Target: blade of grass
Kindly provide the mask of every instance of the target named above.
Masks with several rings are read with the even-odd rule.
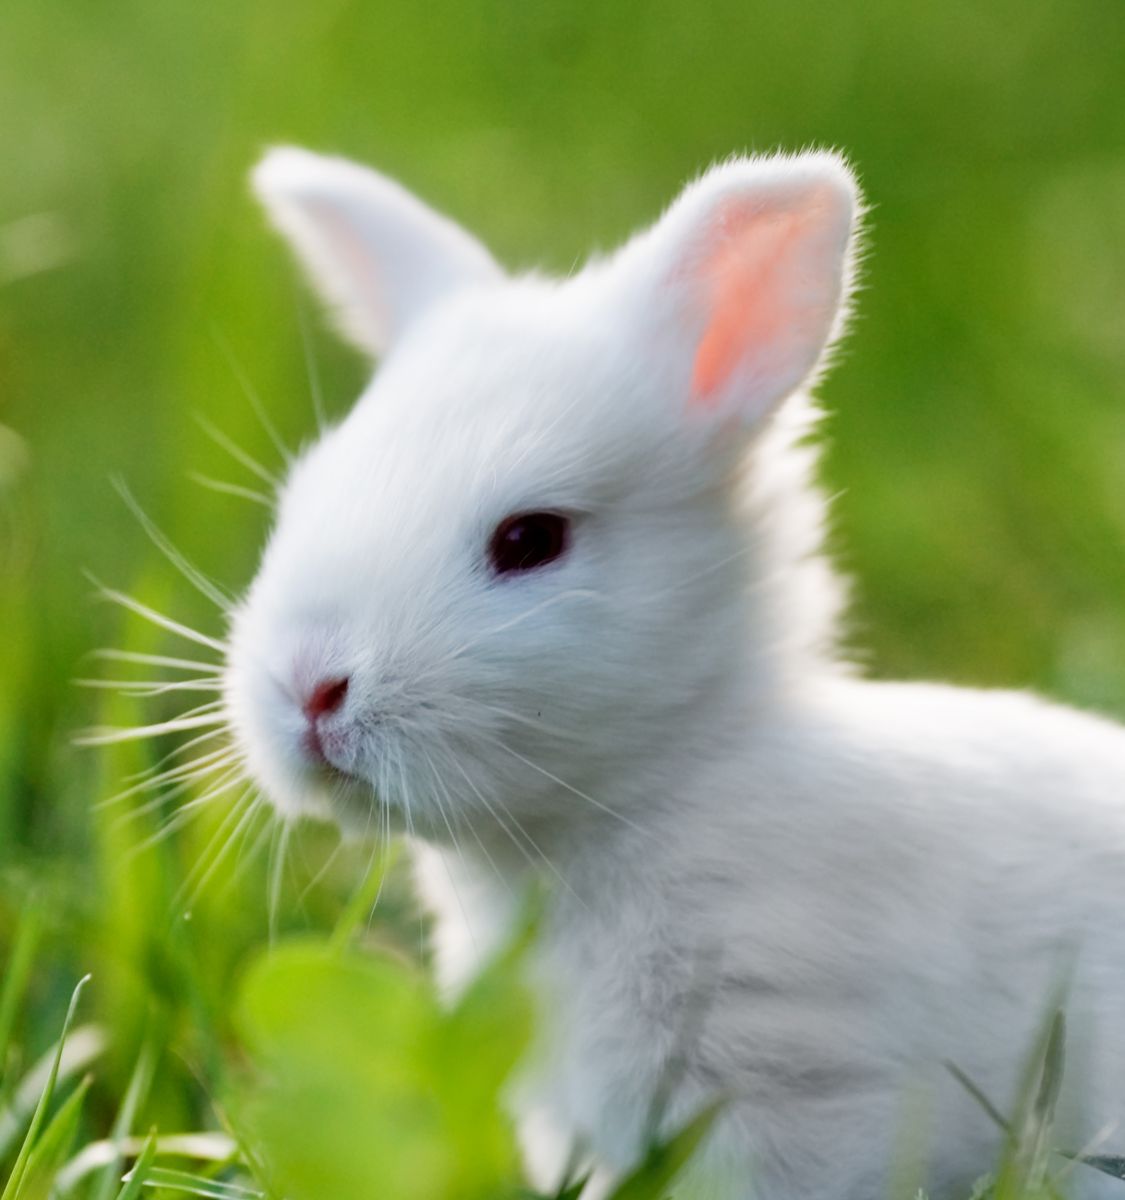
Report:
[[[143,1044],[109,1138],[116,1148],[115,1157],[105,1167],[92,1194],[94,1200],[111,1200],[119,1182],[124,1155],[123,1142],[131,1131],[138,1111],[147,1098],[155,1069],[157,1054],[155,1039],[150,1035]]]
[[[124,1185],[118,1193],[115,1200],[136,1200],[148,1180],[157,1152],[157,1138],[155,1128],[150,1133],[137,1161],[125,1180]]]
[[[1011,1125],[980,1087],[959,1067],[951,1061],[946,1061],[944,1065],[947,1069],[997,1126],[1007,1135],[1011,1136]]]
[[[7,962],[0,994],[0,1078],[5,1077],[10,1037],[18,1009],[24,994],[43,928],[43,907],[38,895],[32,895],[25,903],[12,949]]]
[[[93,1075],[87,1075],[79,1083],[51,1120],[29,1158],[24,1183],[42,1179],[44,1185],[49,1182],[68,1153],[78,1126],[83,1104],[93,1080]],[[45,1195],[47,1190],[45,1185],[42,1190]]]
[[[366,923],[379,896],[386,878],[398,858],[398,847],[396,843],[377,850],[363,880],[350,899],[333,932],[331,939],[332,948],[338,952],[345,951],[357,929]]]
[[[170,1168],[152,1167],[145,1181],[145,1185],[175,1192],[203,1197],[209,1200],[259,1200],[265,1195],[261,1191],[230,1183],[214,1180],[188,1172]]]
[[[1088,1155],[1060,1150],[1060,1155],[1073,1161],[1087,1166],[1118,1180],[1125,1181],[1125,1156],[1113,1155]]]
[[[107,1139],[86,1144],[65,1166],[54,1181],[56,1190],[61,1196],[71,1192],[84,1179],[109,1163],[120,1153],[127,1159],[142,1154],[149,1138],[130,1136],[114,1142]],[[156,1154],[175,1156],[224,1164],[237,1160],[238,1147],[234,1141],[222,1132],[169,1134],[158,1136],[156,1140]]]
[[[21,1191],[29,1159],[37,1141],[52,1099],[67,1038],[81,993],[91,976],[87,975],[80,980],[73,991],[48,1079],[32,1118],[11,1174],[0,1196],[0,1200],[16,1200]]]
[[[50,1076],[58,1046],[62,1044],[62,1056],[57,1079],[64,1081],[84,1070],[103,1052],[106,1036],[98,1026],[86,1025],[74,1030],[64,1041],[51,1048],[20,1081],[9,1104],[0,1114],[0,1159],[6,1158],[11,1148],[37,1104]]]
[[[723,1105],[723,1101],[716,1101],[703,1109],[677,1133],[665,1141],[651,1146],[642,1164],[615,1188],[608,1200],[648,1200],[666,1195],[668,1189],[710,1130]]]

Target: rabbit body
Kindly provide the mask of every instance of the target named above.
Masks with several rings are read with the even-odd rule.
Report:
[[[634,797],[602,790],[628,812],[645,812],[643,831],[605,826],[584,841],[545,849],[572,887],[559,895],[536,950],[549,1032],[533,1073],[515,1093],[541,1184],[556,1183],[574,1137],[614,1171],[638,1160],[654,1094],[673,1078],[672,1129],[715,1094],[734,1098],[714,1144],[703,1196],[876,1197],[913,1182],[940,1196],[963,1195],[1000,1152],[999,1133],[944,1064],[960,1066],[1005,1113],[1015,1112],[1024,1065],[1035,1050],[1052,995],[1068,980],[1068,1083],[1061,1105],[1060,1143],[1076,1149],[1101,1134],[1103,1151],[1119,1147],[1125,1106],[1125,936],[1122,925],[1125,747],[1118,727],[1023,695],[836,678],[797,687],[763,711],[751,702],[721,731],[708,720],[695,762],[655,763],[632,778]],[[466,848],[422,851],[422,886],[438,917],[438,963],[452,988],[471,973],[490,930],[503,930],[504,901],[490,869]],[[1067,1190],[1078,1195],[1115,1195],[1116,1181],[1079,1167]]]
[[[602,1193],[642,1155],[653,1121],[668,1131],[720,1096],[726,1105],[695,1171],[699,1194],[722,1200],[871,1200],[917,1182],[950,1197],[993,1164],[1000,1134],[945,1064],[953,1063],[1007,1111],[1055,990],[1067,982],[1071,1065],[1059,1136],[1074,1150],[1125,1112],[1125,733],[1112,723],[1021,695],[858,680],[833,648],[844,591],[819,549],[825,508],[812,480],[810,386],[842,324],[852,271],[858,193],[848,168],[831,154],[728,162],[695,182],[652,229],[565,281],[507,277],[474,239],[385,179],[351,164],[283,149],[258,168],[256,188],[355,340],[384,359],[367,393],[293,467],[258,575],[234,619],[226,692],[231,721],[250,768],[282,813],[315,812],[362,831],[390,813],[415,836],[420,893],[435,914],[438,972],[452,993],[509,934],[525,883],[541,877],[553,886],[530,966],[542,999],[541,1037],[510,1094],[540,1184],[557,1185],[575,1145],[590,1155]],[[1120,1186],[1082,1166],[1072,1184],[1090,1196]]]

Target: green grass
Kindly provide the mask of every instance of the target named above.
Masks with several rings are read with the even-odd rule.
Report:
[[[423,992],[417,919],[398,874],[383,891],[374,921],[353,900],[367,875],[369,848],[337,848],[330,830],[301,830],[279,874],[264,821],[218,862],[226,810],[212,812],[149,845],[177,798],[142,812],[145,795],[96,808],[175,744],[97,754],[72,748],[72,732],[92,722],[128,723],[176,712],[173,696],[148,704],[81,693],[69,680],[102,669],[82,657],[98,646],[181,653],[174,640],[92,598],[84,569],[214,634],[218,617],[157,555],[109,480],[116,475],[193,560],[235,592],[247,581],[269,520],[258,506],[205,490],[188,473],[256,485],[193,420],[197,412],[273,468],[278,458],[230,366],[233,355],[290,444],[312,435],[313,407],[302,330],[307,325],[318,383],[332,412],[347,406],[364,370],[323,328],[246,193],[245,171],[266,143],[286,139],[376,162],[479,231],[508,263],[564,269],[591,247],[608,247],[658,211],[688,175],[732,149],[834,143],[853,155],[872,201],[870,256],[854,334],[823,393],[831,412],[824,482],[838,498],[835,537],[857,584],[853,642],[872,672],[1042,688],[1081,704],[1125,715],[1125,72],[1125,8],[1115,0],[958,0],[932,5],[655,0],[393,4],[378,0],[259,0],[204,6],[181,0],[7,0],[0,18],[0,813],[0,1050],[6,1057],[0,1114],[11,1113],[18,1082],[56,1044],[76,980],[91,972],[76,1021],[97,1031],[98,1054],[60,1083],[24,1159],[24,1195],[42,1194],[54,1166],[115,1131],[138,1152],[148,1132],[223,1131],[246,1142],[222,1179],[267,1187],[250,1142],[277,1136],[270,1111],[255,1105],[255,1077],[284,1031],[253,1024],[253,981],[294,963],[264,957],[272,925],[281,954],[319,953],[336,928],[339,960]],[[465,1169],[511,1173],[503,1127],[454,1132],[448,1112],[430,1131]],[[76,1194],[110,1200],[123,1185],[113,1159]],[[0,1154],[10,1173],[32,1114],[23,1110]],[[212,1174],[223,1165],[160,1156],[147,1166]],[[351,1126],[312,1144],[298,1174]],[[479,1163],[456,1148],[477,1139],[489,1149]],[[358,1074],[322,1086],[364,1091]]]

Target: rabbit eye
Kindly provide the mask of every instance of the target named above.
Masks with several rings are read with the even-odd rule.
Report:
[[[529,512],[507,517],[495,530],[489,543],[489,557],[492,568],[499,575],[534,570],[559,558],[568,549],[570,538],[570,520],[561,514],[548,512]]]

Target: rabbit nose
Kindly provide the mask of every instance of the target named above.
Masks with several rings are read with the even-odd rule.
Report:
[[[340,708],[346,697],[349,685],[349,677],[342,677],[319,682],[307,694],[302,705],[302,711],[310,723],[315,726],[319,719],[331,714]]]

